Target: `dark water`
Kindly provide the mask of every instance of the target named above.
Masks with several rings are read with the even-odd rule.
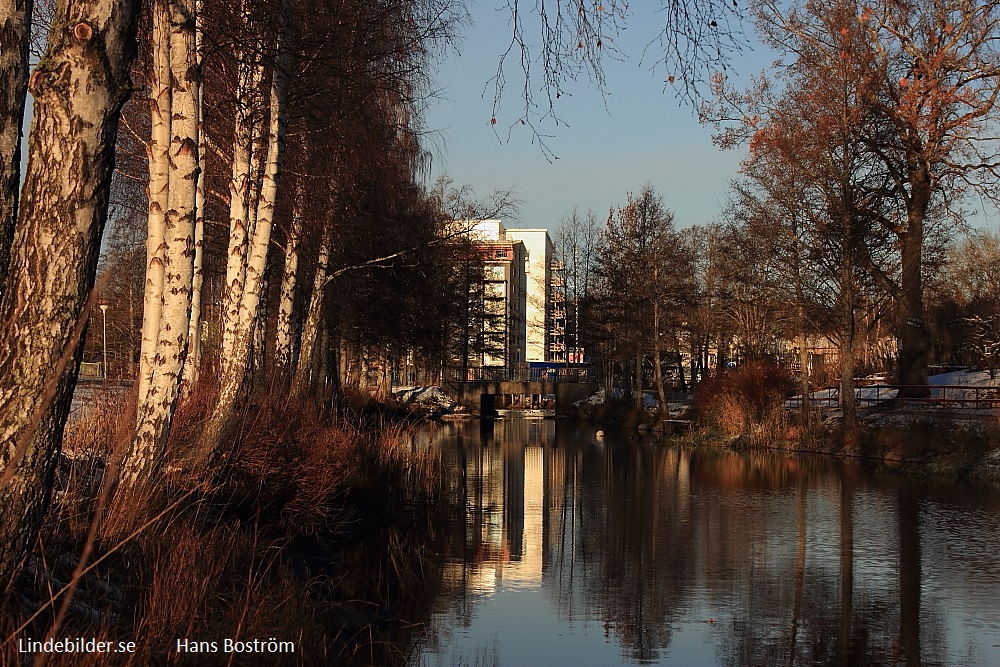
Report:
[[[412,662],[419,665],[581,665],[650,664],[681,665],[1000,665],[1000,494],[995,489],[909,480],[836,459],[764,452],[745,454],[713,449],[684,450],[610,431],[602,441],[595,437],[596,427],[541,420],[500,420],[491,425],[474,423],[443,426],[435,441],[453,492],[464,500],[432,618]]]

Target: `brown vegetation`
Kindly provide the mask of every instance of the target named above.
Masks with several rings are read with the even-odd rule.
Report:
[[[295,642],[295,654],[236,655],[239,664],[301,664],[402,663],[409,638],[403,624],[385,612],[387,588],[424,600],[437,572],[422,561],[422,539],[398,540],[399,529],[417,526],[415,510],[428,508],[432,476],[424,460],[407,452],[407,432],[400,426],[360,429],[357,422],[327,420],[314,404],[287,405],[287,398],[259,397],[243,413],[239,429],[226,435],[233,439],[230,457],[211,470],[191,471],[180,456],[165,463],[166,473],[141,495],[102,493],[102,481],[113,476],[116,452],[126,442],[135,415],[113,400],[98,402],[70,424],[57,473],[55,497],[42,535],[23,576],[0,613],[0,664],[18,664],[17,639],[71,636],[136,642],[136,653],[113,655],[50,654],[47,664],[228,664],[234,654],[177,654],[176,639],[205,640],[272,638]],[[169,451],[182,453],[189,429],[208,414],[197,392],[180,412]],[[350,562],[371,564],[377,558],[386,558],[379,586],[350,571]]]
[[[694,408],[697,419],[705,426],[719,431],[727,437],[745,439],[750,446],[757,447],[773,446],[775,441],[785,435],[788,424],[784,401],[788,393],[794,389],[794,383],[787,370],[773,361],[760,359],[744,363],[732,369],[721,371],[700,383],[695,396]]]

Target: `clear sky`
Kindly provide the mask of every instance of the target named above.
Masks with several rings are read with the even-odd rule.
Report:
[[[537,125],[555,159],[550,161],[534,142],[531,130],[515,123],[525,107],[520,96],[523,80],[516,62],[508,70],[509,81],[496,126],[491,126],[493,90],[490,80],[511,37],[507,13],[497,10],[501,0],[479,0],[469,3],[473,21],[459,47],[460,53],[441,61],[435,81],[441,98],[431,103],[424,118],[432,134],[425,143],[433,152],[432,178],[446,172],[457,184],[470,184],[481,198],[496,189],[512,189],[521,201],[519,220],[507,220],[508,226],[556,228],[574,203],[582,212],[591,207],[603,223],[610,207],[624,204],[627,192],[636,192],[649,181],[675,214],[678,228],[720,220],[731,180],[737,174],[741,153],[717,149],[711,142],[712,128],[698,124],[695,109],[682,103],[665,80],[668,72],[652,66],[660,58],[655,42],[663,22],[656,3],[633,3],[627,31],[617,40],[626,60],[606,62],[607,86],[604,98],[586,77],[568,86],[569,94],[556,101],[556,112],[563,123],[546,120]],[[753,38],[752,25],[746,25],[751,50],[738,56],[729,75],[744,86],[776,57]],[[966,203],[967,220],[973,227],[996,226],[996,211],[973,195]],[[536,74],[531,84],[542,103],[540,68],[534,63]]]
[[[654,43],[643,57],[645,46],[657,37],[661,19],[652,9],[634,9],[625,32],[617,42],[627,59],[623,62],[606,61],[607,87],[603,98],[595,85],[585,77],[569,84],[569,94],[556,101],[556,113],[564,123],[545,120],[538,125],[548,148],[558,159],[548,160],[528,129],[516,123],[508,141],[506,128],[522,114],[520,66],[513,64],[508,71],[508,89],[495,126],[491,126],[493,88],[489,81],[510,38],[507,14],[496,9],[497,2],[483,0],[470,4],[474,23],[466,32],[457,56],[449,56],[440,66],[436,81],[442,97],[427,109],[426,124],[437,133],[427,141],[434,154],[432,176],[446,173],[458,184],[470,184],[481,197],[497,189],[512,188],[522,202],[520,217],[515,226],[555,229],[574,203],[582,212],[591,207],[603,222],[609,208],[623,204],[628,191],[637,192],[648,180],[662,196],[680,228],[716,220],[726,200],[729,180],[737,173],[740,154],[718,149],[711,142],[712,129],[699,125],[694,108],[681,103],[665,80],[667,72],[651,67],[659,56]],[[735,63],[740,76],[758,72],[771,58],[758,50]],[[536,75],[531,83],[542,103],[541,78]]]

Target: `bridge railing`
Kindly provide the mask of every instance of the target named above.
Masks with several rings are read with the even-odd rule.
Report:
[[[455,382],[478,381],[534,381],[557,382],[596,382],[596,370],[591,367],[572,366],[574,367],[512,369],[500,367],[478,367],[465,369],[459,368],[446,369],[445,376],[446,380]]]

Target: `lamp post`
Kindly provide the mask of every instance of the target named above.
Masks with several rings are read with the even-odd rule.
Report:
[[[103,378],[106,384],[107,376],[107,338],[106,317],[106,313],[109,306],[103,303],[100,307],[102,312],[103,320],[103,354],[102,358],[103,364]]]

